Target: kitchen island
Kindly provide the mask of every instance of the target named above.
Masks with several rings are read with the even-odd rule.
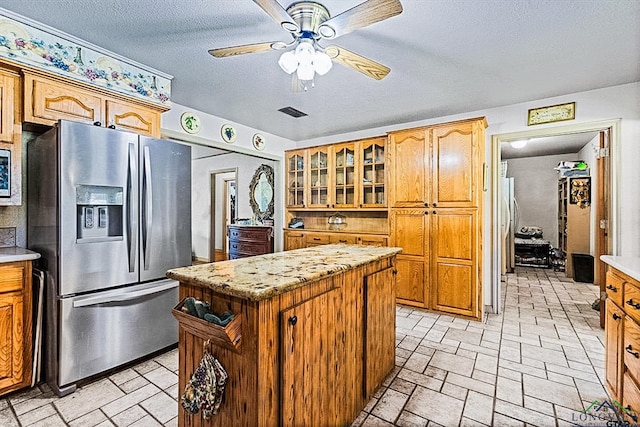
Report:
[[[229,375],[220,412],[205,420],[200,413],[191,415],[179,406],[179,425],[233,426],[308,426],[350,425],[394,366],[395,358],[395,258],[401,249],[355,245],[327,245],[234,260],[168,270],[167,277],[180,281],[180,299],[194,297],[210,304],[213,313],[232,312],[235,318],[224,328],[174,310],[179,322],[179,394],[183,393],[186,385],[202,358],[205,341],[209,340],[211,352],[221,363]]]

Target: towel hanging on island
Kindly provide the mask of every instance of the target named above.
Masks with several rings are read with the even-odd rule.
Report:
[[[204,419],[208,419],[212,415],[216,415],[219,411],[223,398],[228,375],[221,363],[209,352],[209,340],[204,344],[204,352],[203,357],[199,365],[189,380],[181,397],[181,404],[186,411],[192,414],[196,413],[200,410]]]

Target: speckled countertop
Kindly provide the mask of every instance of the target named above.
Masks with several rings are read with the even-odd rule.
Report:
[[[256,301],[263,300],[299,287],[308,282],[394,255],[401,252],[402,248],[335,244],[294,250],[233,260],[173,269],[167,272],[167,277],[190,284],[209,288],[220,293]]]

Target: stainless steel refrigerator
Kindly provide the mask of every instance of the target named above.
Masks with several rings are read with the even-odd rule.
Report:
[[[46,272],[45,303],[45,369],[47,381],[59,396],[74,392],[77,382],[177,343],[177,324],[170,311],[178,301],[178,283],[165,277],[167,269],[191,264],[191,159],[189,146],[168,140],[153,139],[126,132],[61,120],[54,128],[27,144],[27,237],[28,247],[42,255],[39,267]]]

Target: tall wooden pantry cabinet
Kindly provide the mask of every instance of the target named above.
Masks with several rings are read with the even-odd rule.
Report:
[[[487,122],[483,117],[469,120],[389,133],[390,164],[389,215],[390,245],[402,247],[404,251],[397,257],[397,296],[399,302],[477,319],[481,319],[481,267],[482,263],[481,234],[482,192],[484,168],[484,131]]]

